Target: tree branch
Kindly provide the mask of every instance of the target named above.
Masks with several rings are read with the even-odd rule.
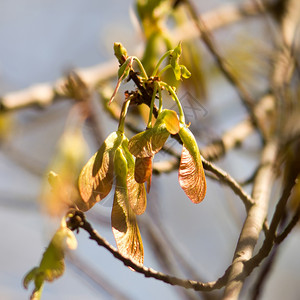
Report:
[[[225,288],[223,300],[232,300],[238,299],[239,294],[242,288],[244,280],[246,277],[245,263],[251,258],[260,233],[267,215],[268,205],[272,184],[274,177],[274,172],[273,168],[277,157],[278,145],[276,140],[267,143],[263,150],[261,160],[261,167],[257,173],[255,180],[252,194],[254,203],[249,210],[240,235],[235,252],[228,282]]]
[[[250,260],[246,264],[246,268],[248,275],[256,267],[260,264],[263,259],[269,254],[276,240],[276,231],[280,222],[285,214],[285,210],[286,204],[289,198],[291,191],[295,184],[298,173],[296,171],[287,183],[283,191],[280,199],[277,204],[268,232],[262,246],[257,254]],[[280,235],[277,240],[277,243],[280,243],[285,238],[295,225],[300,212],[299,213],[299,207],[294,217],[288,227],[284,230],[283,235]]]
[[[245,206],[247,211],[249,210],[254,203],[253,199],[247,194],[244,190],[229,174],[213,164],[202,157],[202,161],[204,169],[211,172],[217,176],[221,182],[226,184],[227,185],[232,189],[234,193],[238,195],[243,202]]]
[[[228,274],[228,270],[226,270],[225,274],[220,278],[217,281],[204,283],[192,280],[187,280],[164,274],[153,269],[134,263],[131,259],[127,258],[122,255],[111,245],[103,238],[102,238],[86,219],[84,214],[80,211],[75,210],[68,213],[68,217],[67,226],[72,230],[77,230],[77,231],[81,228],[88,232],[90,236],[90,239],[94,240],[98,245],[103,247],[109,251],[115,258],[123,262],[124,265],[131,268],[135,271],[142,274],[146,277],[153,278],[162,281],[171,285],[180,286],[185,288],[192,289],[198,291],[210,291],[221,288],[225,285],[227,278]]]
[[[292,230],[297,224],[300,218],[300,207],[299,205],[293,217],[290,222],[286,227],[281,234],[276,237],[275,242],[276,244],[280,244],[289,234]]]

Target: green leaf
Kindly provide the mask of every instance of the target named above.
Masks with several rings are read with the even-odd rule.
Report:
[[[206,182],[200,154],[198,146],[196,141],[193,135],[190,130],[186,126],[182,126],[179,132],[180,137],[183,143],[183,147],[182,151],[181,158],[178,175],[179,183],[181,187],[192,202],[197,203],[201,202],[204,199],[206,191]]]
[[[133,157],[128,148],[128,140],[126,139],[125,138],[122,144],[122,149],[124,154],[127,161],[128,172],[127,175],[127,189],[128,193],[129,203],[134,213],[138,215],[143,214],[145,211],[147,203],[145,187],[143,183],[140,183],[135,180],[135,165],[136,165]]]
[[[191,75],[190,71],[183,65],[180,65],[181,72],[181,76],[184,78],[186,78],[186,79],[190,77]]]
[[[179,131],[179,122],[176,113],[170,110],[163,110],[158,116],[154,126],[151,128],[147,128],[146,131],[139,133],[130,139],[128,144],[129,150],[133,155],[139,158],[146,157],[151,157],[155,155],[163,146],[168,138],[170,133],[174,134]]]
[[[179,43],[174,49],[170,55],[170,63],[174,73],[176,80],[180,80],[181,78],[181,69],[179,63],[179,59],[182,52],[181,45],[181,43]]]
[[[178,133],[180,129],[180,125],[178,117],[176,112],[172,110],[164,109],[159,115],[157,122],[160,122],[160,120],[165,124],[166,128],[170,134],[174,134],[173,135]]]
[[[43,273],[44,280],[48,281],[52,281],[57,278],[61,276],[63,274],[65,266],[64,265],[64,253],[62,248],[60,245],[56,245],[53,240],[52,240],[48,247],[44,253],[42,260],[40,264],[39,271]]]
[[[114,162],[116,178],[116,186],[114,200],[111,217],[112,230],[116,241],[119,252],[124,256],[129,258],[139,264],[143,264],[144,254],[142,241],[134,212],[129,205],[127,187],[127,176],[128,168],[125,156],[121,148],[118,148],[115,153]]]
[[[79,188],[80,195],[82,200],[77,203],[79,209],[85,211],[91,208],[95,203],[100,201],[106,197],[109,193],[112,187],[113,181],[113,174],[114,170],[113,165],[113,161],[114,155],[116,148],[118,148],[122,141],[123,135],[118,132],[114,132],[108,136],[108,137],[100,148],[87,163],[83,168],[79,176],[78,184]]]
[[[37,275],[39,271],[39,268],[37,267],[35,267],[29,271],[25,276],[23,280],[23,285],[25,289],[28,289],[29,283],[34,280]]]
[[[165,125],[163,126],[154,126],[153,128],[149,128],[145,131],[138,134],[131,138],[128,145],[130,152],[137,157],[141,158],[144,157],[152,157],[162,148],[166,141],[169,135]]]
[[[45,281],[52,281],[57,278],[61,276],[64,272],[65,265],[64,262],[64,252],[66,248],[75,249],[77,245],[76,239],[72,231],[68,228],[66,226],[65,220],[63,219],[61,226],[56,232],[53,237],[51,241],[45,251],[39,266],[34,268],[27,273],[24,278],[23,282],[24,288],[28,289],[29,282],[34,281],[35,287],[33,291],[30,299],[40,299],[44,282]]]

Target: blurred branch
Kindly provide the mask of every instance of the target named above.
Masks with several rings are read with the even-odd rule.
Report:
[[[97,271],[85,262],[77,255],[73,253],[69,252],[67,254],[67,260],[70,264],[74,265],[73,266],[81,276],[83,276],[90,281],[97,285],[98,288],[103,292],[103,291],[109,294],[113,299],[120,300],[127,300],[131,299],[118,289],[116,285],[109,282],[108,282],[107,278],[105,278]]]
[[[52,104],[53,100],[64,97],[61,88],[66,80],[63,76],[54,83],[46,83],[36,84],[22,90],[8,93],[4,95],[0,98],[0,111],[14,110],[32,106],[45,107]],[[205,21],[206,25],[209,30],[215,30],[224,26],[241,20],[243,17],[256,15],[262,12],[255,4],[250,3],[246,3],[239,6],[233,5],[225,5],[213,11],[207,13],[203,15],[203,20]],[[101,82],[117,76],[118,65],[114,59],[104,63],[87,68],[75,69],[74,70],[79,76],[90,88],[95,86]],[[176,43],[181,40],[191,39],[199,36],[199,32],[189,23],[188,23],[174,30],[170,35],[176,37]],[[140,56],[142,50],[137,50],[137,56]],[[144,47],[138,44],[137,49],[141,49]]]
[[[54,100],[65,96],[63,92],[62,93],[62,88],[66,82],[66,78],[59,78],[54,84],[50,83],[46,83],[36,84],[29,87],[23,90],[18,91],[9,93],[1,97],[0,110],[1,111],[13,110],[20,109],[31,106],[45,107],[52,104]],[[82,69],[76,69],[74,70],[83,81],[90,87],[94,87],[97,83],[110,78],[116,76],[117,72],[118,66],[115,60],[111,60],[111,61],[88,68]]]
[[[300,205],[299,205],[296,211],[296,212],[290,222],[286,227],[282,233],[276,237],[275,242],[276,244],[280,244],[289,234],[292,230],[297,224],[300,218]]]
[[[205,23],[208,30],[212,31],[242,20],[246,17],[251,17],[256,16],[266,11],[254,2],[245,2],[237,5],[234,3],[224,4],[210,12],[207,12],[202,15],[203,22]],[[199,31],[192,20],[191,20],[173,31],[172,36],[176,37],[176,41],[186,40],[195,38],[199,36]]]
[[[247,273],[250,273],[253,269],[259,265],[264,258],[268,256],[275,242],[280,243],[286,238],[288,234],[296,224],[299,217],[299,207],[297,210],[295,215],[287,227],[282,234],[276,240],[276,231],[280,222],[284,216],[286,212],[285,207],[290,195],[292,189],[296,183],[296,179],[300,170],[299,166],[297,172],[294,172],[293,176],[286,184],[283,191],[280,199],[277,204],[268,232],[262,246],[257,254],[250,260],[246,264]]]
[[[249,118],[242,121],[225,132],[220,139],[200,149],[202,156],[209,160],[215,160],[221,157],[230,150],[240,145],[248,136],[254,132],[254,128],[252,123]],[[273,114],[275,107],[275,102],[274,98],[271,94],[267,94],[262,97],[260,101],[255,105],[254,109],[254,113],[257,119],[265,122],[270,119],[270,114]]]
[[[286,220],[286,214],[281,218],[280,225],[280,229],[282,232],[279,236],[277,235],[274,241],[275,244],[270,253],[266,259],[266,263],[263,265],[259,275],[256,280],[256,282],[253,289],[253,295],[251,299],[254,300],[260,299],[259,298],[262,293],[262,290],[268,277],[270,274],[274,265],[279,252],[279,246],[282,241],[286,238],[291,231],[296,225],[299,220],[300,214],[300,206],[298,206],[298,209],[289,223],[283,230],[281,229],[285,226]]]
[[[84,214],[79,211],[73,211],[68,214],[68,218],[67,226],[72,230],[77,230],[77,231],[81,228],[88,232],[90,236],[90,239],[94,240],[99,246],[102,246],[106,249],[117,259],[123,262],[125,266],[129,267],[137,272],[142,274],[146,277],[148,277],[156,279],[172,285],[180,286],[185,288],[192,289],[199,291],[210,291],[222,288],[226,282],[228,274],[228,270],[226,270],[225,274],[220,278],[216,281],[212,282],[204,283],[192,280],[186,280],[164,274],[147,267],[135,263],[131,260],[127,258],[122,255],[111,245],[103,238],[102,238],[85,218]]]
[[[157,219],[153,223],[154,220],[146,215],[142,219],[142,225],[150,243],[151,247],[156,258],[162,267],[169,273],[179,275],[181,274],[180,270],[176,264],[180,259],[181,261],[184,259],[182,255],[178,255],[178,253],[174,254],[174,239],[169,239],[167,234],[165,234],[165,226],[157,224]],[[212,295],[205,293],[197,293],[197,295],[194,293],[195,291],[184,289],[180,289],[178,293],[181,293],[183,298],[191,300],[202,299],[209,300],[213,300]],[[199,276],[193,277],[199,280]],[[191,267],[185,264],[186,267]],[[174,256],[170,254],[173,252]]]
[[[75,72],[71,71],[66,79],[66,83],[61,87],[62,93],[80,103],[77,105],[80,106],[78,110],[81,116],[80,116],[83,120],[87,119],[87,120],[91,125],[92,132],[96,141],[97,141],[98,147],[100,147],[105,138],[103,132],[103,125],[101,122],[101,116],[99,116],[99,112],[96,111],[95,103],[93,101],[92,91],[88,88],[88,84]]]
[[[215,60],[219,68],[223,74],[236,90],[244,105],[247,109],[252,121],[254,126],[255,126],[259,129],[261,133],[263,138],[266,136],[261,125],[254,112],[254,108],[255,102],[252,97],[239,81],[234,74],[231,67],[224,57],[222,57],[214,41],[210,31],[200,15],[197,14],[197,9],[190,0],[183,0],[183,2],[186,6],[200,34],[202,40],[205,44],[211,53]]]
[[[278,255],[278,247],[274,247],[265,264],[260,271],[255,283],[253,289],[251,300],[258,300],[260,297],[262,293],[263,288],[265,285],[267,279],[271,272],[276,260],[276,258]]]
[[[268,204],[274,176],[274,172],[273,168],[277,158],[278,146],[277,141],[269,141],[263,148],[261,159],[261,167],[257,173],[254,183],[252,195],[253,196],[254,204],[250,207],[239,238],[234,255],[232,266],[229,276],[228,282],[226,285],[223,299],[230,300],[238,299],[244,281],[247,275],[245,264],[252,256],[256,244],[265,221],[268,209]]]

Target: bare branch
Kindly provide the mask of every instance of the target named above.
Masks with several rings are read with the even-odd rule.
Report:
[[[131,268],[137,272],[142,274],[146,277],[148,277],[156,279],[172,285],[180,286],[185,288],[192,289],[198,291],[210,291],[221,288],[225,285],[227,278],[228,274],[228,270],[226,270],[225,274],[220,278],[217,281],[204,283],[193,280],[188,280],[179,278],[162,273],[150,268],[135,263],[130,259],[125,257],[118,252],[116,248],[115,248],[99,235],[96,230],[92,228],[91,224],[86,220],[84,214],[79,211],[73,211],[68,214],[68,227],[72,230],[77,230],[81,228],[88,232],[90,236],[90,239],[94,240],[99,246],[102,246],[106,249],[117,259],[123,262],[124,265]]]
[[[9,93],[1,97],[0,110],[5,111],[10,110],[14,110],[19,109],[30,106],[37,106],[44,107],[50,105],[56,99],[60,96],[60,97],[64,96],[62,89],[65,83],[65,78],[59,78],[54,84],[50,83],[46,83],[36,84],[27,88],[23,90],[18,91]],[[108,62],[94,66],[89,68],[81,69],[76,69],[74,70],[79,76],[89,87],[93,87],[99,82],[116,76],[118,66],[115,60],[113,60]]]
[[[245,263],[251,258],[260,233],[267,215],[268,205],[274,174],[273,168],[276,160],[278,148],[277,141],[269,141],[263,149],[261,160],[261,167],[257,173],[255,180],[252,194],[254,203],[249,210],[240,235],[235,252],[228,282],[225,288],[223,299],[230,300],[238,299],[239,294],[243,285],[244,280],[246,276]]]
[[[295,172],[285,186],[280,199],[277,204],[268,232],[262,246],[257,254],[250,260],[246,264],[247,273],[250,273],[254,268],[258,266],[261,262],[270,252],[276,240],[276,231],[280,222],[285,214],[285,207],[291,193],[291,191],[294,186],[296,182],[296,178],[299,172]],[[280,243],[285,238],[295,225],[297,220],[299,217],[299,208],[291,222],[283,233],[284,234],[278,237],[277,243]]]
[[[293,217],[290,222],[286,227],[282,233],[276,237],[275,242],[276,244],[280,244],[289,234],[296,225],[298,222],[300,218],[300,207],[299,205]]]

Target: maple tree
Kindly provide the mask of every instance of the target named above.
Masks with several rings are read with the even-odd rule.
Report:
[[[198,295],[206,299],[238,299],[246,279],[259,267],[259,272],[251,298],[258,299],[279,247],[297,225],[300,217],[299,104],[299,47],[297,43],[297,4],[296,0],[280,1],[262,1],[259,5],[255,2],[221,8],[213,12],[213,16],[224,16],[228,18],[211,18],[199,15],[191,0],[171,1],[164,0],[146,1],[136,0],[136,11],[145,42],[144,52],[137,56],[130,55],[122,44],[116,42],[113,47],[116,66],[111,73],[102,69],[97,75],[87,76],[87,72],[72,72],[53,86],[39,86],[24,92],[20,107],[10,99],[19,98],[13,93],[2,97],[1,108],[4,112],[29,106],[37,102],[50,104],[54,99],[68,98],[73,100],[73,105],[67,120],[64,132],[58,144],[57,153],[48,169],[47,183],[43,186],[41,206],[49,215],[60,219],[60,224],[44,252],[39,265],[31,269],[24,277],[23,284],[26,289],[33,283],[31,299],[40,299],[45,282],[54,280],[63,275],[68,251],[76,248],[77,242],[74,232],[85,230],[90,238],[134,271],[169,284],[184,287],[184,296],[189,297],[188,290],[207,292],[222,289],[222,294],[210,295],[203,293]],[[193,204],[199,204],[206,197],[207,179],[228,186],[241,201],[245,210],[245,218],[241,226],[232,261],[221,277],[211,282],[184,279],[156,271],[143,265],[145,256],[141,233],[138,225],[139,217],[147,211],[147,201],[153,189],[152,181],[154,174],[178,172],[178,184]],[[276,26],[280,41],[272,44],[272,53],[267,58],[276,56],[270,72],[263,70],[267,82],[263,88],[252,89],[245,79],[252,72],[243,65],[244,59],[239,60],[237,55],[231,55],[230,60],[221,53],[211,31],[228,23],[258,15],[263,18],[268,14]],[[186,120],[186,109],[177,93],[182,89],[187,90],[201,101],[205,98],[205,77],[213,76],[216,68],[220,72],[236,92],[246,112],[243,120],[227,130],[217,139],[212,138],[199,149],[199,136],[192,134],[200,128]],[[257,168],[252,176],[242,183],[213,163],[245,141],[252,132],[259,137]],[[97,90],[104,111],[118,123],[117,128],[101,141],[97,152],[86,160],[87,145],[83,132],[86,123],[91,122],[94,139],[99,138],[98,121],[91,99],[92,90]],[[98,202],[103,202],[113,194],[113,199],[110,222],[117,249],[96,232],[86,216],[86,212],[92,211]],[[202,65],[204,54],[198,42],[199,36],[214,60],[215,68],[206,74]],[[157,157],[165,152],[172,158],[157,162]],[[105,91],[111,77],[115,79],[113,88],[109,88],[109,96]],[[161,256],[170,273],[174,272],[165,260],[166,256]],[[271,192],[279,185],[280,190],[274,197]],[[183,257],[173,248],[173,252],[184,262]],[[247,191],[246,186],[251,186],[251,195]],[[166,147],[171,139],[173,147]],[[242,65],[236,68],[234,60]],[[208,127],[199,131],[209,132]],[[252,77],[259,82],[255,73]],[[128,91],[120,91],[129,86]],[[192,266],[184,267],[190,271]]]

